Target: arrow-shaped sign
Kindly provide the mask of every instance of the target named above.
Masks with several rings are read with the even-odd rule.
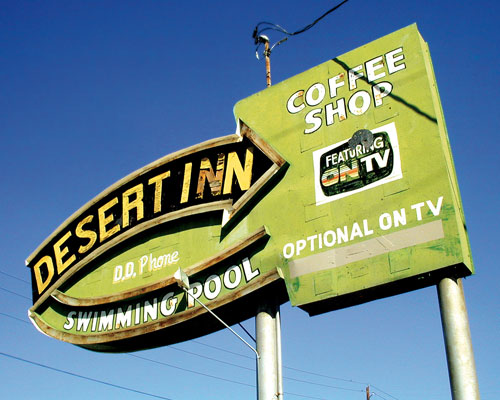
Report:
[[[164,157],[132,173],[106,190],[75,213],[41,244],[26,262],[32,273],[33,299],[35,309],[62,284],[96,258],[104,255],[124,241],[160,224],[193,215],[219,210],[223,211],[223,225],[229,221],[263,186],[285,163],[284,159],[240,120],[235,134],[207,141]]]

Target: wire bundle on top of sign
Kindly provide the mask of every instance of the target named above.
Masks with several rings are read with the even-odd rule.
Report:
[[[289,37],[297,35],[306,31],[313,27],[317,23],[322,19],[331,13],[336,10],[349,0],[345,0],[340,3],[334,7],[330,9],[323,14],[314,21],[301,29],[294,32],[289,32],[285,29],[279,25],[269,22],[262,21],[258,23],[254,29],[252,36],[254,40],[256,47],[256,56],[259,60],[259,49],[261,45],[269,41],[269,38],[265,35],[263,33],[270,30],[276,31],[284,34],[286,36],[278,41],[269,48],[264,54],[265,56],[269,56],[272,50],[277,46],[288,40]]]

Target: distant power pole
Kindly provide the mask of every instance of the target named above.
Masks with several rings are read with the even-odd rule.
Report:
[[[370,400],[371,395],[370,394],[370,388],[368,385],[366,388],[366,400]]]

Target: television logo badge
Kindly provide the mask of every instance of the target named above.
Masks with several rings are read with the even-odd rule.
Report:
[[[334,201],[402,178],[402,172],[397,132],[394,122],[372,130],[363,129],[355,132],[351,138],[331,145],[313,152],[316,204],[319,205]]]

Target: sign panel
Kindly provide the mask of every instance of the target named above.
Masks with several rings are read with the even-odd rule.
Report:
[[[455,173],[428,47],[414,24],[324,63],[238,103],[235,108],[235,114],[255,130],[290,163],[286,177],[259,205],[273,211],[260,216],[272,233],[282,261],[280,268],[285,279],[290,300],[313,315],[437,283],[442,276],[465,276],[474,272]],[[258,221],[252,212],[246,220]]]
[[[444,276],[461,277],[474,273],[455,173],[428,49],[414,24],[318,66],[237,103],[234,110],[238,125],[237,134],[215,139],[168,156],[129,175],[80,209],[42,244],[27,261],[32,273],[34,306],[30,309],[30,318],[41,331],[53,337],[98,351],[126,351],[163,345],[200,336],[223,327],[194,302],[195,296],[231,324],[255,315],[256,303],[290,301],[312,315],[435,284]],[[179,268],[190,278],[190,296],[176,286],[174,275]]]
[[[221,328],[193,300],[197,298],[215,308],[229,321],[237,322],[254,315],[255,305],[248,298],[273,291],[279,276],[274,262],[264,264],[255,256],[270,238],[264,224],[252,230],[231,228],[231,220],[252,203],[266,185],[272,186],[271,178],[285,166],[285,161],[247,126],[240,122],[236,134],[212,140],[165,157],[127,176],[76,212],[28,258],[27,265],[31,269],[34,305],[28,314],[38,329],[53,337],[98,351],[123,351],[156,346],[189,339]],[[177,287],[173,274],[180,266],[191,279],[190,297]],[[239,308],[228,315],[227,305]],[[245,296],[245,302],[239,305],[239,299]]]

